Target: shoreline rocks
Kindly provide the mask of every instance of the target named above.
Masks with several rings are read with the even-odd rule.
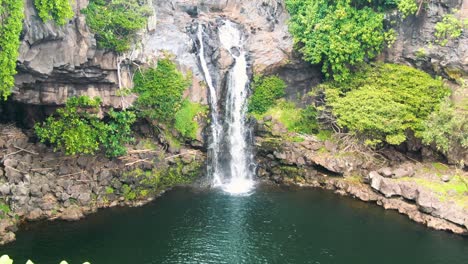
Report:
[[[94,156],[79,155],[75,156],[65,156],[40,143],[31,143],[27,135],[17,128],[0,124],[0,154],[3,158],[0,162],[0,245],[14,240],[14,234],[17,225],[27,221],[50,220],[59,219],[69,221],[81,220],[87,214],[95,212],[99,208],[118,206],[139,206],[152,200],[168,189],[179,184],[183,185],[196,180],[205,161],[205,153],[201,150],[180,148],[176,154],[166,152],[165,147],[160,143],[149,138],[139,138],[136,145],[130,146],[128,155],[117,159],[109,159],[99,154]],[[170,173],[179,173],[184,182],[177,182],[167,181],[161,184],[159,179]],[[147,149],[150,145],[154,149]]]
[[[361,156],[357,153],[342,153],[339,146],[332,150],[325,147],[326,143],[312,138],[305,138],[303,142],[290,142],[285,138],[257,137],[257,161],[259,165],[258,174],[261,179],[283,185],[291,185],[303,187],[313,187],[331,190],[340,195],[351,196],[363,201],[375,203],[387,210],[396,210],[400,213],[406,215],[412,220],[433,229],[447,231],[462,235],[468,235],[468,204],[464,204],[468,199],[468,193],[455,193],[453,199],[449,191],[442,200],[439,194],[421,183],[444,184],[445,180],[428,178],[432,173],[427,164],[417,164],[409,161],[393,164],[374,161],[369,161],[369,157]],[[456,171],[452,173],[460,173],[460,177],[468,177],[467,172]],[[458,198],[462,198],[462,204],[456,202]],[[276,153],[285,153],[280,156]],[[446,173],[451,172],[448,168]]]

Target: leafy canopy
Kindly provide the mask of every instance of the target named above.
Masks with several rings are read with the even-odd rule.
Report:
[[[62,25],[66,23],[68,19],[73,18],[74,14],[72,7],[69,0],[35,0],[34,3],[36,8],[38,12],[39,17],[45,22],[50,20],[54,20],[57,24]]]
[[[383,14],[374,10],[375,6],[379,6],[378,1],[322,0],[286,0],[287,7],[291,15],[290,24],[290,30],[294,38],[295,43],[299,46],[305,60],[315,64],[323,64],[322,70],[327,77],[332,77],[338,81],[344,80],[349,76],[351,67],[367,59],[374,58],[381,50],[384,41]]]
[[[151,15],[151,11],[149,7],[141,1],[137,0],[90,0],[88,7],[80,12],[85,13],[87,23],[95,33],[99,48],[114,51],[121,53],[129,50],[133,41],[137,36],[137,32],[145,27],[149,16]]]
[[[276,76],[263,77],[259,76],[255,76],[252,85],[253,93],[249,100],[248,108],[249,112],[259,114],[265,113],[268,109],[274,105],[276,100],[284,96],[285,92],[286,85],[283,80]]]
[[[421,137],[424,127],[423,123],[432,112],[437,109],[440,102],[449,92],[441,80],[434,79],[429,75],[419,70],[407,66],[390,64],[377,64],[373,66],[366,66],[344,83],[331,82],[322,86],[325,89],[327,104],[331,108],[339,126],[347,129],[352,133],[364,136],[369,142],[376,143],[384,142],[394,145],[398,145],[406,140],[406,132],[410,130],[414,132],[417,137]]]
[[[23,25],[24,11],[23,13],[24,5],[24,1],[12,0],[1,0],[0,3],[0,95],[6,100],[11,93],[11,91],[14,86],[14,75],[17,73],[16,68],[16,61],[18,56],[20,43],[20,35]]]
[[[80,97],[73,97],[68,99],[65,108],[58,109],[55,116],[49,116],[43,124],[37,124],[35,127],[36,134],[43,143],[48,142],[54,145],[56,150],[62,150],[68,155],[73,155],[81,153],[86,154],[93,154],[101,148],[105,150],[107,156],[114,157],[126,154],[125,144],[130,142],[134,139],[131,136],[131,125],[135,122],[136,118],[135,114],[129,111],[115,112],[111,110],[106,121],[101,120],[98,116],[99,108],[102,101],[98,98],[92,99],[86,96]]]

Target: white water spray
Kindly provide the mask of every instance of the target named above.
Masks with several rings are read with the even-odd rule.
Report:
[[[229,150],[231,159],[229,164],[231,176],[229,180],[223,187],[224,190],[231,193],[245,193],[250,191],[254,186],[253,176],[249,168],[249,157],[247,147],[246,105],[248,90],[248,84],[249,80],[247,72],[247,67],[246,54],[243,49],[244,43],[244,38],[236,25],[229,21],[227,21],[219,30],[219,35],[220,41],[223,46],[231,55],[235,60],[234,65],[228,76],[227,87],[226,110],[225,108],[226,121],[228,125],[228,131],[227,135],[229,143]]]
[[[212,118],[212,141],[210,145],[211,163],[209,166],[209,171],[213,177],[213,185],[221,187],[224,191],[234,194],[243,194],[248,193],[254,188],[253,174],[249,167],[251,160],[251,155],[249,155],[247,139],[246,106],[249,79],[247,72],[247,66],[246,53],[243,48],[244,44],[244,38],[242,34],[235,24],[229,21],[225,21],[224,25],[219,28],[219,39],[222,45],[230,54],[234,60],[234,64],[227,77],[227,93],[225,105],[225,122],[227,129],[224,134],[219,120],[218,101],[216,90],[209,72],[204,55],[205,50],[203,42],[203,29],[201,24],[198,29],[198,37],[200,44],[200,61],[210,93],[210,99]],[[221,144],[223,140],[227,143],[229,155],[229,159],[228,163],[224,168],[220,167],[220,159]],[[222,168],[225,173],[221,173]]]

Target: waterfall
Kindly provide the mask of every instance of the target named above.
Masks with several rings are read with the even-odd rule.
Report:
[[[212,118],[211,126],[213,135],[209,147],[209,152],[211,156],[211,160],[209,166],[209,173],[212,175],[214,187],[221,187],[224,191],[235,194],[247,193],[252,190],[254,186],[253,175],[250,165],[252,162],[252,157],[247,139],[248,135],[248,129],[246,120],[248,87],[249,79],[247,72],[247,55],[244,49],[244,37],[242,33],[232,21],[224,21],[224,23],[218,30],[220,43],[223,48],[227,50],[234,61],[232,68],[228,73],[226,85],[226,99],[223,119],[218,110],[218,96],[206,63],[205,54],[205,48],[203,42],[203,27],[200,25],[198,29],[198,37],[200,44],[199,57],[200,55],[200,62],[210,93],[210,102]],[[226,151],[227,161],[223,163],[220,160],[220,151]],[[224,119],[224,131],[222,125],[219,121]],[[226,147],[222,148],[221,143],[225,143]]]
[[[210,161],[208,165],[208,174],[212,176],[213,184],[215,186],[219,186],[222,184],[219,165],[219,155],[221,142],[220,141],[222,127],[219,122],[218,99],[217,93],[210,73],[208,67],[205,57],[205,49],[203,39],[203,26],[199,23],[197,35],[200,44],[199,57],[201,66],[207,85],[209,89],[209,99],[211,111],[211,127],[212,137],[208,148],[210,157]]]

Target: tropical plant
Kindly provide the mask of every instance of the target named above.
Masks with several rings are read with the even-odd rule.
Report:
[[[269,108],[275,105],[276,100],[284,96],[285,92],[286,84],[282,79],[277,76],[261,77],[263,76],[254,76],[254,80],[252,84],[253,93],[249,100],[248,111],[252,113],[261,114],[265,113]]]
[[[438,22],[435,26],[435,31],[436,43],[442,46],[447,45],[450,40],[459,38],[463,31],[463,24],[461,20],[457,18],[454,14],[445,14],[442,19],[442,21]]]
[[[405,18],[410,15],[412,15],[416,13],[418,9],[418,4],[417,6],[416,0],[398,0],[396,1],[398,9],[402,14],[403,18]]]
[[[16,61],[17,61],[20,43],[20,34],[23,28],[24,8],[24,1],[12,0],[1,0],[0,3],[0,74],[0,95],[6,100],[11,93],[11,91],[14,86],[14,77],[16,73]]]
[[[36,8],[38,12],[39,17],[45,22],[50,20],[54,20],[58,25],[64,25],[67,21],[69,19],[73,18],[74,14],[72,7],[69,0],[35,0],[34,3]]]
[[[383,13],[378,12],[373,9],[376,4],[372,1],[361,1],[339,0],[334,1],[322,0],[287,0],[286,5],[291,15],[290,24],[290,30],[294,37],[294,41],[304,56],[305,60],[315,64],[322,64],[322,70],[327,77],[332,77],[338,81],[346,80],[350,73],[350,68],[367,59],[372,59],[381,51],[384,41]]]
[[[383,142],[394,145],[398,145],[406,140],[408,131],[413,131],[418,138],[424,130],[424,123],[426,119],[433,111],[437,110],[442,99],[450,92],[439,79],[434,79],[429,75],[419,70],[407,66],[390,64],[378,64],[371,66],[365,66],[344,83],[331,82],[322,86],[325,90],[327,104],[336,118],[338,126],[347,129],[354,134],[362,136],[374,145]]]
[[[190,78],[184,76],[181,72],[177,70],[175,63],[168,58],[164,58],[159,60],[156,67],[141,70],[136,73],[134,79],[134,91],[139,95],[135,105],[139,112],[140,116],[150,118],[166,124],[170,124],[173,122],[176,112],[181,108],[183,100],[183,93],[190,85]]]
[[[438,111],[433,112],[424,123],[424,130],[422,134],[423,143],[430,144],[434,143],[437,149],[446,155],[452,148],[460,147],[468,149],[468,109],[458,109],[454,107],[449,98],[446,98],[441,104]]]
[[[146,3],[146,1],[134,0],[90,0],[89,6],[81,11],[86,17],[86,21],[90,28],[95,32],[98,45],[99,48],[103,49],[112,50],[121,53],[129,50],[133,42],[137,37],[137,32],[144,28],[152,11]]]
[[[93,154],[101,148],[105,150],[107,156],[112,157],[123,155],[127,152],[124,144],[131,142],[133,139],[131,136],[131,125],[135,122],[136,118],[135,114],[129,111],[115,112],[111,110],[106,121],[101,120],[98,116],[99,107],[102,101],[98,98],[92,99],[86,96],[68,98],[65,108],[58,109],[55,116],[49,116],[43,124],[36,124],[35,131],[41,142],[54,144],[56,150],[62,150],[68,155],[73,155],[81,153],[86,154]]]

